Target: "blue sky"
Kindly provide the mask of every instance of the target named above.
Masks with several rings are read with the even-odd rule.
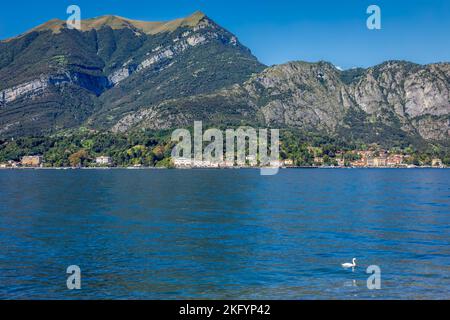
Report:
[[[400,59],[423,63],[450,61],[450,0],[444,0],[294,0],[107,0],[47,0],[31,1],[2,1],[0,15],[0,39],[12,37],[53,18],[66,19],[66,7],[71,4],[78,4],[82,10],[82,19],[108,14],[114,14],[130,18],[153,21],[166,20],[186,16],[197,10],[201,10],[218,23],[235,34],[264,63],[269,65],[282,63],[293,60],[319,61],[326,60],[344,68],[359,66],[366,67],[391,59]],[[366,28],[366,8],[372,4],[380,5],[382,12],[382,30],[371,31]]]

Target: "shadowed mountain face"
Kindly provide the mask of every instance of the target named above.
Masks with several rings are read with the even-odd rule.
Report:
[[[196,13],[189,17],[168,22],[142,22],[114,16],[85,20],[80,31],[67,29],[63,21],[53,20],[21,36],[0,43],[0,136],[12,136],[49,133],[64,129],[85,126],[122,132],[139,128],[165,129],[192,125],[194,120],[201,120],[211,125],[237,125],[246,124],[319,131],[329,135],[337,135],[350,141],[361,140],[368,143],[389,141],[394,144],[433,142],[448,145],[450,140],[450,64],[444,63],[424,66],[406,62],[390,61],[372,68],[341,71],[326,62],[313,63],[297,62],[266,68],[230,33],[216,24],[202,13]]]

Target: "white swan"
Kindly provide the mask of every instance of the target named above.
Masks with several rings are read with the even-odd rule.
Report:
[[[352,263],[344,263],[343,262],[342,267],[347,269],[349,268],[353,268],[356,267],[356,258],[353,258]]]

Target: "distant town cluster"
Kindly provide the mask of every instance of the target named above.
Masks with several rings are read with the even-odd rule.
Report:
[[[335,163],[330,166],[363,168],[384,168],[419,167],[423,166],[430,167],[430,165],[412,164],[409,160],[411,156],[402,154],[391,154],[387,151],[351,151],[347,153],[338,151],[334,162]],[[431,162],[431,167],[444,167],[442,160],[434,157]],[[325,162],[324,157],[314,157],[314,163],[318,166],[324,166]],[[351,155],[351,158],[346,156]]]
[[[19,161],[10,160],[6,162],[0,164],[0,169],[11,168],[44,168],[45,164],[44,157],[40,155],[36,155],[32,156],[25,156]],[[95,161],[95,165],[102,167],[112,167],[113,163],[112,158],[108,156],[99,156],[101,157],[96,157]],[[81,166],[76,166],[79,167]]]
[[[441,159],[436,158],[432,160],[430,165],[422,164],[412,164],[409,160],[410,156],[402,154],[391,154],[387,151],[352,151],[348,152],[340,151],[336,152],[335,158],[329,158],[321,156],[315,156],[312,165],[297,165],[295,159],[285,159],[277,161],[271,161],[270,167],[290,168],[301,167],[324,167],[328,168],[332,167],[351,168],[404,168],[427,167],[435,167],[444,168],[445,166]],[[207,161],[198,161],[187,158],[181,158],[173,160],[173,165],[177,168],[224,168],[247,167],[258,167],[258,165],[254,166],[250,164],[255,162],[253,158],[247,157],[246,166],[240,166],[233,162],[225,161],[222,163]],[[309,150],[314,153],[313,147]]]
[[[446,168],[441,159],[437,158],[432,159],[431,164],[412,164],[409,160],[410,156],[402,154],[391,154],[386,151],[364,151],[351,151],[347,152],[341,151],[336,152],[335,158],[327,158],[327,156],[315,156],[312,165],[297,165],[295,159],[284,159],[277,161],[271,161],[268,167],[289,168],[313,167],[320,168],[407,168],[425,167]],[[225,161],[221,163],[205,160],[200,161],[187,158],[170,159],[167,167],[172,168],[186,169],[193,168],[213,168],[217,169],[224,168],[246,168],[259,167],[259,165],[252,165],[250,164],[259,162],[250,156],[246,156],[246,165],[239,165],[235,162]],[[46,168],[43,155],[34,155],[32,156],[25,156],[19,161],[10,160],[0,164],[0,169],[13,168]],[[114,163],[112,156],[97,156],[92,163],[84,167],[95,168],[100,168],[123,167]],[[141,168],[146,166],[139,164],[134,164],[131,168]],[[83,166],[79,165],[75,168],[80,168]],[[312,147],[311,152],[315,152]]]
[[[121,134],[86,131],[77,131],[46,137],[27,137],[0,139],[0,169],[35,168],[177,168],[185,169],[192,168],[265,168],[269,167],[284,168],[401,168],[430,167],[439,168],[450,167],[450,154],[446,148],[438,145],[420,146],[405,144],[398,146],[383,146],[376,144],[355,143],[350,144],[319,136],[307,136],[289,131],[281,132],[279,151],[273,159],[267,159],[258,152],[254,153],[247,147],[244,152],[236,153],[234,160],[225,152],[223,158],[217,157],[214,149],[214,157],[208,157],[208,150],[205,143],[202,158],[192,149],[190,156],[188,149],[180,154],[172,154],[176,144],[171,140],[171,131],[152,131],[148,130]]]

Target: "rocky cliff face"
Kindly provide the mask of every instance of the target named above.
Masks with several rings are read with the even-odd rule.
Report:
[[[392,61],[366,70],[350,83],[346,83],[343,79],[344,74],[328,63],[309,64],[305,63],[292,63],[268,69],[244,85],[245,89],[259,101],[263,100],[260,110],[268,124],[276,123],[291,126],[309,126],[326,130],[331,133],[344,124],[344,119],[348,113],[355,110],[362,111],[369,123],[381,122],[394,127],[400,123],[400,129],[410,134],[418,134],[423,138],[429,140],[444,140],[449,138],[450,94],[450,64],[436,64],[424,66],[398,61]]]
[[[34,80],[24,83],[18,85],[11,88],[6,89],[0,92],[0,107],[13,102],[23,96],[27,95],[31,98],[44,92],[48,85],[49,79],[43,76],[39,79]]]
[[[0,91],[0,106],[5,106],[13,103],[18,100],[23,98],[30,99],[45,95],[47,89],[51,86],[55,87],[62,86],[66,84],[71,84],[79,86],[99,95],[111,85],[110,81],[104,77],[95,77],[80,73],[74,73],[68,72],[64,74],[43,75],[38,79],[23,83],[13,87]]]
[[[145,53],[145,57],[142,61],[138,63],[132,58],[125,63],[122,68],[115,71],[108,77],[112,85],[116,85],[136,72],[143,72],[151,67],[168,61],[172,61],[189,49],[199,46],[208,44],[212,41],[219,39],[225,43],[234,46],[238,45],[237,39],[233,36],[227,37],[223,35],[223,31],[209,19],[205,18],[198,21],[198,23],[190,30],[184,32],[173,38],[171,42],[167,42],[163,45],[160,45],[150,51]],[[199,32],[203,30],[208,30],[205,32]]]
[[[290,63],[270,68],[246,82],[243,86],[244,90],[255,100],[267,124],[273,126],[295,126],[307,129],[322,129],[328,131],[333,131],[342,119],[350,104],[347,89],[340,79],[339,71],[330,64],[321,62],[317,64],[311,63]]]
[[[200,120],[215,123],[219,119],[225,119],[229,122],[233,119],[243,122],[275,127],[293,127],[301,129],[325,132],[330,135],[339,135],[370,142],[375,142],[390,139],[403,140],[408,143],[408,138],[448,143],[450,136],[450,127],[449,64],[438,64],[423,66],[405,62],[391,61],[367,70],[351,71],[340,71],[330,64],[325,62],[314,63],[294,62],[268,68],[241,84],[211,94],[179,99],[142,109],[137,112],[129,114],[113,126],[113,130],[124,131],[137,127],[143,127],[155,129],[189,125],[189,121]]]
[[[388,117],[392,118],[390,122],[394,124],[397,120],[401,129],[411,134],[416,133],[426,140],[445,140],[450,138],[449,126],[450,108],[450,64],[444,63],[423,66],[405,62],[392,61],[367,70],[363,76],[349,86],[349,92],[356,105],[370,117],[376,119],[384,119],[389,123]]]

